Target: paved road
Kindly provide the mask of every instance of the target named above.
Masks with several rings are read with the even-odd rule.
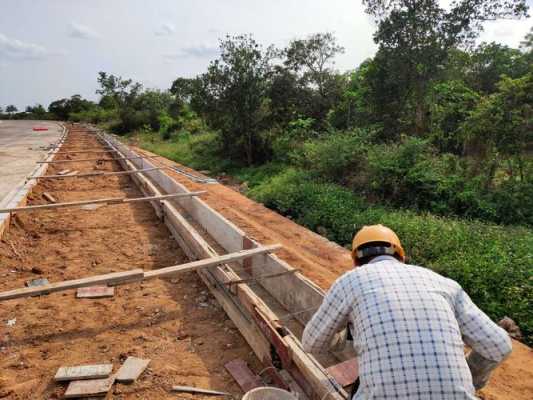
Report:
[[[56,123],[48,121],[22,121],[0,120],[0,204],[4,199],[4,197],[16,187],[27,175],[31,173],[36,166],[36,161],[44,159],[47,152],[39,147],[46,146],[58,140],[61,135],[62,130],[60,126]],[[49,131],[33,131],[32,128],[37,125],[47,127]]]

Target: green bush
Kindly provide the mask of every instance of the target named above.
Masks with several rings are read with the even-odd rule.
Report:
[[[301,148],[293,153],[293,160],[296,165],[312,173],[318,177],[337,183],[346,184],[353,178],[363,175],[367,168],[368,134],[364,129],[351,132],[329,134],[317,140],[310,140],[305,142]]]
[[[288,169],[250,190],[249,195],[281,213],[343,245],[349,245],[355,231],[365,225],[381,223],[394,229],[402,240],[409,255],[409,262],[430,268],[459,282],[471,296],[476,303],[495,320],[507,315],[516,320],[523,331],[529,344],[533,343],[533,277],[532,264],[533,232],[524,228],[503,227],[474,221],[470,222],[405,211],[394,211],[386,208],[367,205],[363,199],[346,189],[336,185],[316,182],[310,179],[308,173],[293,169]]]

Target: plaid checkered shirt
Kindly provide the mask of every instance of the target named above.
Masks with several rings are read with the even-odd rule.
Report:
[[[447,399],[476,399],[473,378],[476,383],[476,371],[465,358],[463,341],[470,346],[475,354],[489,366],[485,371],[484,384],[490,373],[511,351],[511,342],[507,333],[497,325],[473,303],[469,297],[455,281],[443,277],[425,268],[401,263],[391,256],[378,256],[369,263],[344,274],[332,286],[319,309],[305,328],[302,341],[305,350],[312,353],[327,351],[335,335],[351,323],[354,348],[358,357],[360,385],[353,400],[370,399]]]

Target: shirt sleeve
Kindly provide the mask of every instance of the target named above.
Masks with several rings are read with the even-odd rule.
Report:
[[[455,301],[455,314],[465,343],[486,360],[492,361],[498,364],[502,362],[512,351],[512,343],[506,331],[501,328],[476,306],[465,291],[460,289]]]
[[[304,350],[310,353],[319,353],[329,350],[330,344],[336,333],[346,328],[349,318],[352,302],[345,284],[346,280],[341,277],[335,282],[326,295],[319,309],[314,315],[307,325],[303,333],[302,342]]]

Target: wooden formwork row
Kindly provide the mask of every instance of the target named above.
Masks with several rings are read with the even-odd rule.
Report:
[[[326,355],[323,359],[318,359],[303,350],[297,330],[306,324],[323,300],[324,292],[312,282],[274,254],[263,254],[243,261],[196,271],[232,320],[271,376],[279,385],[284,386],[287,382],[282,377],[288,372],[309,399],[322,399],[339,400],[348,398],[348,394],[328,373],[326,368],[338,362],[346,360],[354,356],[353,352]],[[169,230],[191,260],[198,260],[257,247],[261,245],[197,197],[178,198],[151,202],[158,216],[163,219]],[[118,161],[126,171],[147,170],[141,174],[131,174],[132,178],[146,196],[158,196],[170,193],[188,193],[189,190],[148,159],[139,157],[137,153],[110,135],[92,129],[99,140],[122,159]],[[283,319],[284,315],[292,315],[298,321],[294,327]],[[257,285],[250,285],[249,281],[255,281]],[[269,279],[260,279],[268,275]]]

